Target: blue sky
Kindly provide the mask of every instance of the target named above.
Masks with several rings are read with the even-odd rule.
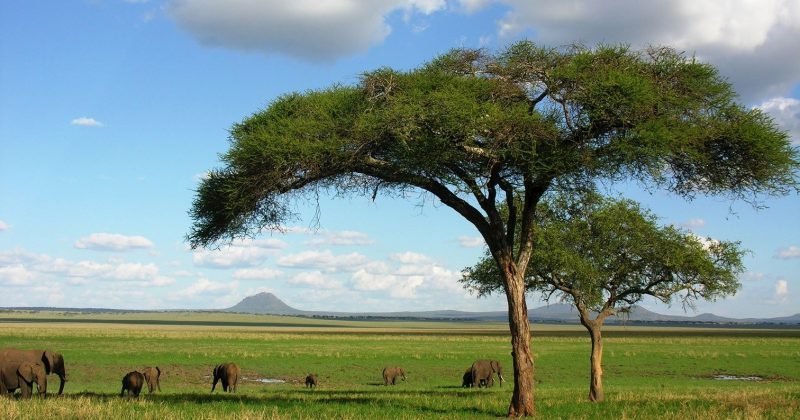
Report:
[[[187,214],[198,182],[227,148],[228,127],[264,107],[281,94],[355,82],[362,72],[384,66],[409,70],[454,47],[500,48],[523,37],[552,47],[573,43],[624,42],[635,46],[666,43],[718,66],[740,92],[742,104],[767,110],[800,147],[800,4],[790,0],[703,2],[684,0],[664,2],[570,0],[559,2],[512,0],[292,0],[91,0],[57,1],[4,0],[0,9],[0,306],[32,306],[213,309],[229,306],[248,295],[267,290],[300,309],[355,311],[452,309],[503,310],[504,298],[475,299],[458,285],[459,272],[482,255],[482,243],[474,227],[431,198],[379,199],[321,197],[296,208],[301,217],[284,233],[267,234],[217,250],[190,250],[183,239],[192,224]],[[800,198],[796,195],[765,201],[766,210],[704,196],[689,203],[658,191],[650,193],[623,186],[624,193],[651,208],[667,224],[675,224],[714,239],[739,240],[751,253],[738,295],[712,303],[700,302],[696,311],[737,317],[790,315],[800,311]],[[683,314],[683,308],[647,302],[648,309]]]

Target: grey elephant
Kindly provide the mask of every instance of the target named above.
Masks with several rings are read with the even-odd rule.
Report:
[[[406,380],[405,371],[400,367],[395,367],[385,367],[382,372],[385,385],[395,385],[397,377],[401,377],[404,382]]]
[[[141,372],[133,371],[128,373],[123,377],[122,382],[122,387],[120,397],[124,396],[126,392],[129,398],[132,396],[138,398],[138,397],[145,382],[145,377]]]
[[[59,353],[48,350],[21,350],[13,348],[4,348],[0,350],[0,360],[4,360],[17,368],[22,362],[39,363],[43,365],[46,375],[55,374],[60,377],[60,382],[58,394],[61,395],[63,392],[64,386],[67,379],[63,356]]]
[[[216,385],[218,381],[221,383],[224,392],[236,392],[238,382],[241,372],[240,368],[234,363],[225,363],[216,366],[213,371],[213,382],[211,392],[215,390]]]
[[[311,388],[317,387],[318,385],[318,378],[316,374],[310,373],[305,379],[305,383],[306,387]]]
[[[144,368],[141,372],[144,377],[148,387],[149,393],[153,393],[156,389],[160,392],[161,391],[160,384],[160,378],[161,372],[158,366],[154,367],[148,367]]]
[[[39,363],[33,363],[26,361],[19,363],[5,363],[0,359],[0,394],[4,395],[13,394],[16,389],[20,389],[22,398],[31,398],[34,382],[37,386],[39,395],[46,398],[47,382],[47,375],[45,371],[44,366]]]
[[[470,367],[465,371],[462,377],[462,388],[467,388],[472,387],[473,383],[472,372],[472,368]],[[484,380],[480,380],[482,381],[479,383],[479,387],[481,385],[486,386],[486,381]]]
[[[472,379],[471,387],[484,385],[486,387],[492,386],[494,382],[493,375],[496,373],[499,379],[501,387],[504,380],[502,373],[502,368],[500,362],[495,360],[476,360],[471,367]]]

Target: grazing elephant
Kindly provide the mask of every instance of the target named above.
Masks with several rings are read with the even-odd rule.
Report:
[[[160,369],[156,366],[157,367],[147,367],[143,369],[141,373],[143,374],[149,390],[149,393],[153,393],[157,389],[160,393],[160,377],[161,373]]]
[[[305,379],[305,383],[306,387],[311,388],[317,387],[318,385],[318,379],[316,374],[309,374]]]
[[[59,391],[59,395],[63,394],[64,385],[67,380],[65,369],[64,360],[61,354],[47,350],[21,350],[10,348],[0,349],[0,360],[4,360],[9,363],[17,367],[23,362],[38,363],[42,364],[47,375],[54,374],[58,375],[60,379]]]
[[[43,365],[39,363],[33,363],[25,361],[20,363],[4,363],[0,360],[0,393],[4,395],[9,394],[13,394],[16,389],[20,389],[23,398],[30,398],[32,394],[34,382],[37,386],[38,392],[43,398],[46,397],[47,381],[47,375]]]
[[[216,366],[213,371],[213,382],[211,392],[213,392],[218,381],[221,381],[223,391],[228,392],[236,392],[237,386],[241,371],[239,367],[234,363],[225,363]]]
[[[131,396],[138,398],[142,388],[145,381],[144,375],[140,372],[136,371],[133,371],[128,373],[123,377],[122,382],[122,387],[120,397],[123,397],[127,390],[127,395],[130,399]]]
[[[405,371],[400,367],[385,367],[383,370],[383,377],[385,385],[395,385],[397,377],[401,377],[404,382],[406,380]]]
[[[476,360],[471,367],[472,379],[471,387],[477,386],[480,387],[481,385],[488,387],[493,385],[493,376],[496,372],[500,382],[500,387],[504,381],[502,374],[502,368],[499,362],[495,360]]]

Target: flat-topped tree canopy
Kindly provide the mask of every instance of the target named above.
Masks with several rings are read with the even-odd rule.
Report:
[[[515,361],[515,391],[509,415],[533,414],[532,367],[524,292],[524,276],[533,246],[532,228],[538,201],[554,182],[585,184],[599,178],[618,180],[633,179],[689,197],[695,194],[719,194],[749,200],[760,194],[782,194],[797,188],[798,156],[786,136],[763,112],[737,105],[732,87],[712,67],[667,47],[635,51],[625,46],[547,48],[521,41],[498,53],[465,49],[453,50],[412,71],[397,71],[385,68],[363,74],[358,84],[284,95],[231,129],[229,151],[222,156],[223,168],[212,170],[200,185],[191,212],[195,224],[187,237],[192,247],[207,246],[268,228],[279,229],[292,214],[292,200],[323,189],[369,197],[411,189],[429,192],[470,222],[479,230],[504,276]],[[501,214],[499,204],[505,204],[512,210]]]

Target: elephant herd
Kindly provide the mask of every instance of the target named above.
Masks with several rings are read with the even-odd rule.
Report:
[[[61,354],[47,350],[21,350],[10,348],[0,349],[0,396],[9,396],[19,389],[23,398],[31,398],[35,383],[41,397],[45,397],[47,388],[47,375],[54,374],[60,378],[59,395],[63,393],[64,385],[67,380],[63,358]],[[491,387],[494,383],[494,374],[498,376],[501,387],[504,380],[500,363],[495,360],[476,360],[464,373],[462,379],[462,387]],[[160,384],[161,369],[157,366],[146,368],[140,371],[132,371],[123,376],[120,396],[138,397],[145,383],[150,392],[161,391]],[[212,393],[219,382],[224,392],[236,392],[241,375],[241,369],[234,363],[222,363],[213,368]],[[406,381],[406,374],[403,368],[396,366],[383,368],[382,375],[385,385],[395,385],[398,379]],[[318,386],[318,375],[311,373],[305,379],[305,386],[309,388]]]

